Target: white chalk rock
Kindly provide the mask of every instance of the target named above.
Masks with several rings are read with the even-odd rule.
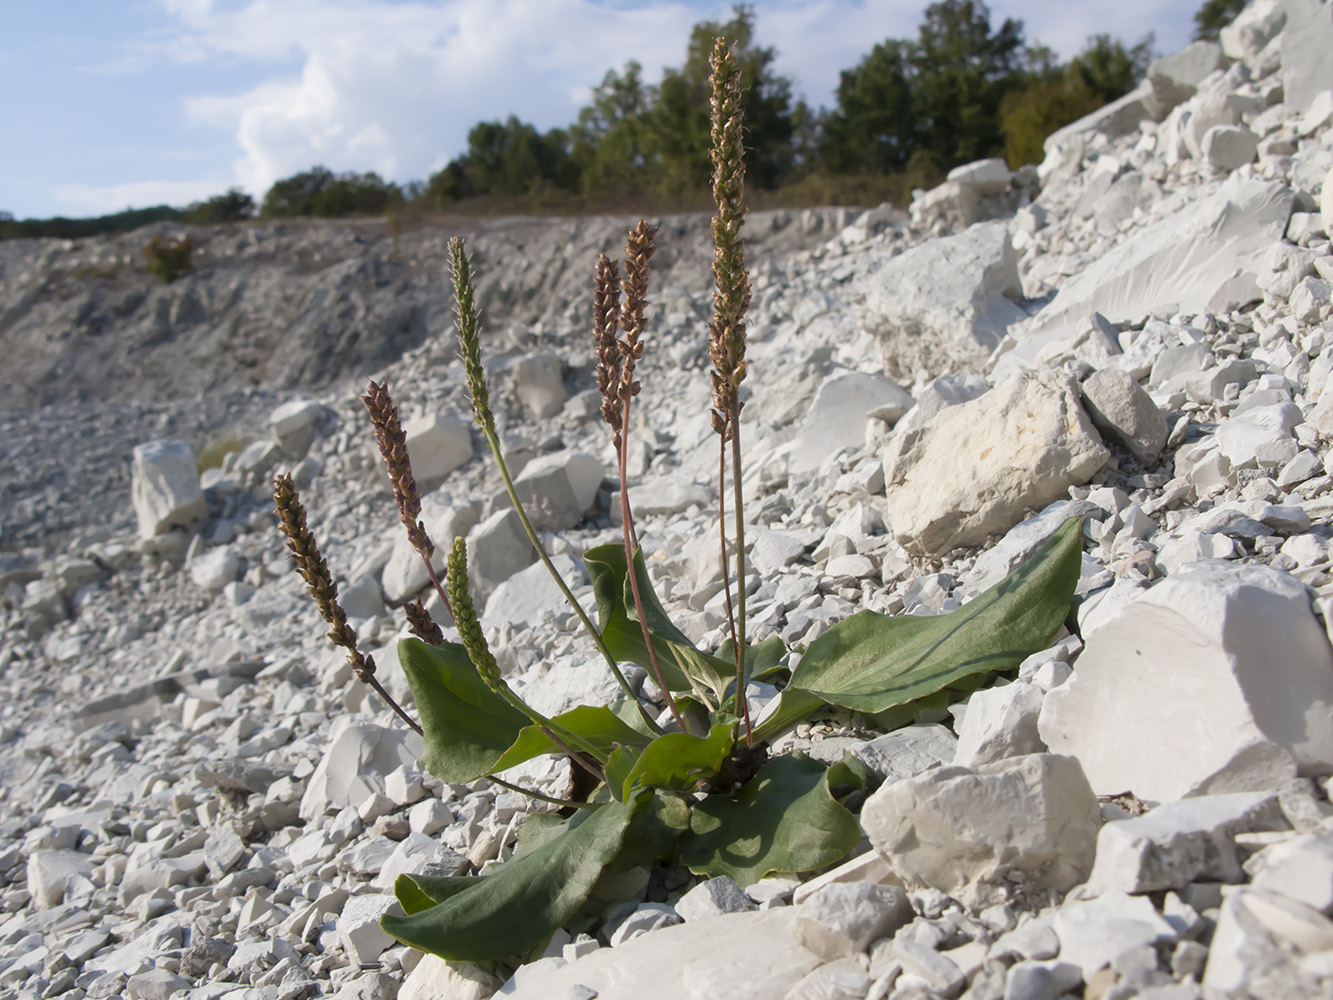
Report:
[[[469,581],[474,602],[483,607],[492,592],[498,585],[534,562],[537,557],[517,515],[511,508],[497,511],[470,531],[467,536]]]
[[[402,909],[392,894],[369,893],[351,896],[346,901],[336,921],[338,939],[352,962],[363,965],[376,963],[384,950],[394,943],[394,938],[380,927],[380,919],[387,914],[402,915]]]
[[[60,905],[64,898],[66,888],[74,878],[87,878],[92,872],[91,856],[72,850],[54,849],[33,851],[28,857],[26,887],[32,898],[35,909],[48,909]]]
[[[1331,168],[1322,185],[1320,195],[1320,217],[1323,223],[1325,232],[1333,233],[1333,168]]]
[[[736,1000],[785,996],[794,985],[823,962],[800,943],[795,934],[796,908],[786,907],[771,910],[727,915],[683,923],[632,939],[615,948],[601,948],[561,967],[526,980],[508,996],[510,1000],[544,1000],[567,995],[596,996],[603,1000],[681,1000],[685,998]],[[565,991],[582,986],[586,992],[571,994]]]
[[[312,400],[293,400],[276,407],[269,416],[269,426],[274,437],[284,453],[294,461],[304,457],[313,440],[317,423],[326,410],[322,403]]]
[[[826,378],[819,387],[807,413],[798,430],[789,460],[789,468],[803,472],[816,471],[826,458],[848,447],[860,448],[864,444],[867,414],[887,407],[895,419],[913,407],[912,397],[898,385],[881,375],[856,372],[840,372]]]
[[[1127,371],[1105,368],[1095,372],[1081,384],[1081,391],[1091,420],[1100,431],[1127,449],[1143,465],[1150,467],[1157,461],[1166,442],[1169,430],[1164,414],[1149,395]]]
[[[974,766],[1045,750],[1038,733],[1037,724],[1043,697],[1042,690],[1032,684],[1018,681],[1008,685],[977,691],[969,698],[966,711],[958,728],[958,746],[953,763],[962,766]]]
[[[977,225],[955,236],[931,240],[897,255],[870,256],[857,286],[863,326],[880,340],[888,376],[910,379],[916,370],[966,369],[980,366],[1011,326],[1026,314],[1015,302],[1022,297],[1017,268],[1018,259],[1004,222]]]
[[[471,459],[473,452],[469,425],[449,413],[433,412],[406,421],[403,425],[406,448],[411,460],[413,475],[419,484],[438,481]]]
[[[397,994],[398,1000],[489,1000],[503,984],[495,977],[469,963],[449,962],[430,954],[425,954],[403,983]]]
[[[1146,592],[1089,637],[1069,682],[1048,693],[1040,718],[1040,734],[1052,751],[1078,757],[1099,795],[1131,791],[1146,800],[1162,802],[1212,792],[1263,790],[1278,786],[1295,771],[1316,775],[1333,771],[1333,649],[1310,608],[1304,585],[1286,573],[1267,567],[1206,562],[1190,565]]]
[[[969,402],[943,410],[924,428],[894,435],[883,453],[888,500],[887,517],[899,543],[912,554],[938,556],[958,546],[981,544],[990,535],[1005,532],[1020,520],[1026,508],[1042,507],[1066,495],[1070,486],[1086,483],[1110,456],[1079,402],[1077,386],[1069,376],[1057,371],[1017,372],[993,390]]]
[[[507,621],[516,629],[537,625],[544,616],[564,617],[573,612],[545,565],[537,562],[516,573],[498,585],[487,601],[480,621],[485,629],[498,628]],[[588,579],[583,563],[566,554],[556,554],[551,561],[569,587],[576,590]]]
[[[562,530],[576,526],[593,504],[605,474],[602,464],[592,456],[566,449],[537,457],[528,462],[514,481],[515,489],[535,529],[540,530]]]
[[[1259,138],[1244,126],[1214,125],[1204,134],[1201,144],[1201,154],[1205,162],[1216,171],[1229,172],[1253,161],[1257,152]]]
[[[478,508],[474,502],[460,503],[449,493],[442,489],[423,496],[419,518],[435,546],[431,564],[442,582],[445,564],[453,539],[467,534],[478,522]],[[386,597],[392,602],[402,602],[429,584],[429,575],[419,553],[413,548],[404,531],[394,533],[393,549],[381,575],[381,583]]]
[[[1060,942],[1060,958],[1078,965],[1083,970],[1085,980],[1090,980],[1093,973],[1130,948],[1170,941],[1176,936],[1172,927],[1157,911],[1149,899],[1120,892],[1109,892],[1095,899],[1063,906],[1055,911],[1052,926]]]
[[[207,506],[200,488],[196,456],[188,443],[180,440],[158,440],[136,446],[133,451],[131,492],[140,538],[147,539],[163,533],[174,527],[185,527],[208,518]]]
[[[401,766],[416,766],[423,748],[421,737],[407,731],[387,728],[343,716],[333,725],[328,749],[310,777],[301,800],[299,814],[302,819],[311,821],[331,811],[335,812],[349,806],[356,808],[372,796],[384,793],[386,776]],[[385,663],[383,669],[397,669],[395,664]]]
[[[1223,313],[1259,298],[1258,276],[1266,270],[1265,255],[1285,232],[1295,196],[1285,183],[1248,178],[1237,172],[1213,193],[1134,233],[1062,283],[1054,299],[1036,315],[1018,347],[1002,358],[1001,365],[1030,364],[1045,344],[1068,337],[1088,315],[1096,311],[1115,324],[1138,323],[1167,303],[1184,313]]]
[[[1098,836],[1096,860],[1084,892],[1090,896],[1112,891],[1140,893],[1182,888],[1194,881],[1237,882],[1244,876],[1234,839],[1235,834],[1286,829],[1289,825],[1273,792],[1244,792],[1202,796],[1165,803],[1141,816],[1105,823]]]
[[[1096,836],[1101,820],[1099,803],[1075,759],[1051,754],[1032,754],[971,768],[944,766],[881,787],[865,802],[860,821],[873,846],[907,887],[939,889],[970,906],[1002,901],[1010,876],[1023,880],[1029,889],[1052,888],[1062,892],[1085,880],[1093,864]]]
[[[1307,954],[1333,950],[1333,922],[1318,912],[1279,895],[1247,887],[1239,887],[1224,898],[1211,941],[1202,984],[1220,996],[1311,997],[1325,995],[1315,976],[1303,974],[1300,959]]]
[[[212,593],[220,592],[225,586],[239,577],[241,568],[240,558],[232,546],[219,546],[197,556],[189,562],[188,567],[191,578],[195,585]]]
[[[513,369],[515,394],[533,419],[543,420],[558,414],[564,406],[566,398],[559,355],[552,353],[539,353],[526,356],[515,364]]]

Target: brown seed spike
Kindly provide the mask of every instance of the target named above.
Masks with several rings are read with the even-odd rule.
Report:
[[[435,549],[419,517],[422,509],[406,446],[406,438],[396,406],[393,402],[386,384],[370,380],[366,394],[360,397],[370,413],[378,447],[394,492],[401,520],[406,529],[411,545],[428,560]]]
[[[619,343],[621,365],[618,395],[622,404],[640,392],[640,384],[634,380],[635,364],[643,356],[644,346],[641,339],[645,328],[645,311],[648,304],[648,263],[656,250],[654,239],[659,230],[641,219],[636,227],[629,232],[626,248],[625,276],[621,283],[624,296],[620,316],[620,324],[624,337]]]
[[[602,397],[601,412],[613,433],[618,448],[623,414],[618,399],[618,389],[621,360],[616,338],[620,293],[618,263],[601,254],[597,264],[594,297],[594,335],[597,361],[595,382]]]

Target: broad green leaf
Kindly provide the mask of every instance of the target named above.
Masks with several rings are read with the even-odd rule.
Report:
[[[833,798],[827,783],[828,772],[823,765],[803,755],[792,754],[775,758],[765,763],[734,799],[716,794],[693,806],[690,832],[681,839],[680,858],[693,872],[713,877],[727,875],[745,887],[774,872],[802,872],[836,862],[847,854],[859,840],[862,832],[856,818]]]
[[[780,636],[774,635],[754,645],[747,645],[745,669],[747,680],[762,680],[786,669],[784,661],[787,655],[787,649]],[[716,659],[729,663],[734,664],[731,639],[726,639],[716,652]],[[734,667],[730,676],[734,681]]]
[[[565,832],[522,857],[510,860],[483,878],[427,910],[404,916],[383,916],[382,928],[397,940],[447,960],[484,962],[521,954],[547,938],[577,912],[605,867],[618,856],[630,820],[647,806],[651,796],[644,791],[625,803],[610,803],[595,810]]]
[[[823,700],[809,692],[789,686],[780,692],[776,707],[753,729],[756,739],[763,740],[782,732],[792,725],[811,715],[825,704]]]
[[[453,642],[434,647],[412,637],[398,642],[398,658],[411,687],[420,714],[425,746],[422,762],[431,774],[449,783],[467,782],[491,772],[504,754],[513,745],[530,720],[485,686],[462,646]]]
[[[578,706],[552,719],[560,726],[586,739],[598,749],[609,753],[615,746],[646,746],[649,742],[649,738],[627,724],[607,706]],[[544,754],[558,754],[563,753],[540,728],[529,725],[522,730],[513,744],[493,766],[492,771],[502,771]]]
[[[543,846],[548,842],[562,834],[568,829],[573,817],[563,817],[556,813],[548,812],[529,812],[518,829],[517,838],[511,860],[525,855]]]
[[[674,856],[679,838],[690,829],[690,805],[680,796],[667,791],[655,790],[647,807],[633,816],[623,841],[621,851],[608,869],[619,870],[642,866],[651,866]]]
[[[793,673],[787,690],[804,690],[829,703],[873,714],[930,695],[969,675],[1007,670],[1049,645],[1068,615],[1081,564],[1081,527],[1079,518],[1071,518],[1031,557],[999,583],[959,609],[944,615],[888,617],[867,611],[856,614],[828,630],[811,645]]]
[[[641,751],[637,748],[619,747],[610,753],[605,765],[606,783],[608,789],[617,801],[625,801],[629,778],[637,762]]]
[[[651,662],[638,620],[629,584],[624,547],[614,542],[588,549],[583,558],[592,580],[599,617],[599,627],[605,643],[615,660],[633,662],[651,671]],[[653,645],[667,685],[673,691],[690,689],[690,683],[677,665],[670,647],[674,643],[693,649],[692,642],[669,620],[653,589],[640,551],[635,553],[635,566]]]
[[[401,874],[395,880],[394,893],[406,914],[411,915],[429,909],[482,880],[483,876],[433,876],[421,874]]]
[[[734,724],[719,723],[711,727],[708,737],[701,738],[687,733],[670,733],[657,737],[642,751],[633,767],[623,780],[622,797],[627,797],[635,786],[691,791],[716,776],[734,743]]]

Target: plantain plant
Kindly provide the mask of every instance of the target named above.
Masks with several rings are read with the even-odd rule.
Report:
[[[482,361],[470,266],[461,241],[450,242],[460,349],[475,416],[528,537],[619,684],[624,697],[612,705],[581,705],[549,719],[524,702],[507,684],[485,640],[469,590],[464,540],[452,540],[444,581],[438,580],[396,409],[385,386],[372,382],[364,397],[405,527],[456,627],[459,642],[449,641],[419,602],[406,606],[412,636],[396,648],[421,717],[418,724],[379,684],[373,659],[359,652],[289,476],[278,477],[274,499],[294,560],[354,669],[424,740],[423,765],[445,783],[487,778],[561,808],[529,817],[513,857],[480,876],[401,875],[394,888],[405,915],[383,917],[383,928],[400,941],[447,959],[486,963],[530,954],[581,910],[603,876],[644,865],[675,863],[701,876],[728,875],[744,886],[770,874],[807,872],[841,861],[860,841],[859,823],[843,801],[865,785],[865,772],[851,756],[830,767],[798,752],[770,755],[769,740],[829,705],[860,712],[888,729],[905,722],[923,705],[945,703],[1049,645],[1067,618],[1080,568],[1081,534],[1073,518],[1004,581],[948,615],[889,617],[865,610],[832,627],[809,646],[793,668],[780,638],[749,645],[745,627],[745,552],[740,440],[749,286],[740,231],[745,217],[739,70],[730,49],[718,38],[712,56],[712,142],[716,287],[709,343],[712,421],[719,440],[719,516],[728,638],[720,650],[700,650],[670,619],[654,591],[635,532],[626,461],[638,362],[643,356],[648,275],[656,231],[643,221],[629,233],[624,268],[604,255],[597,262],[593,311],[597,385],[617,456],[623,540],[585,552],[599,620],[593,624],[552,564],[516,495],[495,428]],[[561,799],[518,787],[498,775],[545,753],[567,757],[578,773],[576,797]],[[623,664],[637,664],[652,674],[667,710],[656,713],[627,681]],[[770,679],[782,692],[761,718],[751,717],[745,692],[750,681]],[[734,529],[728,539],[726,511],[728,469]],[[734,553],[734,597],[727,553]]]

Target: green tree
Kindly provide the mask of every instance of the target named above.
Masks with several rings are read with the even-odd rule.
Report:
[[[212,196],[204,201],[192,203],[185,211],[184,220],[189,223],[199,225],[219,224],[247,219],[255,215],[256,206],[253,198],[238,187],[233,187],[223,194]]]
[[[1025,51],[1022,22],[1007,17],[999,28],[992,30],[989,9],[982,0],[942,0],[927,7],[917,40],[907,57],[914,84],[915,107],[923,147],[938,154],[947,167],[1001,153],[1004,145],[1000,108],[1006,92],[1025,86]]]
[[[715,38],[722,35],[732,47],[741,72],[747,182],[761,189],[773,189],[786,177],[795,159],[793,144],[794,127],[790,79],[777,75],[773,67],[777,51],[754,44],[754,8],[749,5],[735,5],[732,19],[724,24],[703,21],[693,27],[683,67],[666,70],[656,94],[651,119],[661,157],[661,187],[664,193],[675,194],[705,190],[710,180],[709,59]]]
[[[334,182],[334,173],[320,164],[308,170],[277,181],[272,185],[262,200],[261,212],[264,217],[298,217],[312,215],[314,197]]]
[[[1216,40],[1222,28],[1230,24],[1246,5],[1247,0],[1206,0],[1194,16],[1195,28],[1193,36],[1195,40]]]
[[[1084,48],[1069,64],[1068,73],[1078,78],[1078,85],[1084,87],[1104,104],[1115,100],[1132,90],[1146,75],[1148,66],[1155,57],[1153,49],[1155,38],[1151,32],[1128,50],[1123,43],[1104,32],[1089,37]]]
[[[640,63],[630,60],[621,72],[609,70],[600,85],[592,90],[592,103],[580,110],[577,123],[572,128],[572,157],[580,171],[579,187],[586,193],[629,194],[645,192],[654,182],[657,146],[651,119],[655,90],[644,85]]]
[[[903,170],[922,140],[915,104],[914,81],[909,63],[913,43],[891,39],[876,45],[855,68],[841,72],[836,96],[837,106],[824,120],[819,152],[823,167],[832,173],[852,174],[891,173]]]
[[[1051,133],[1127,93],[1142,79],[1153,56],[1153,37],[1151,33],[1131,48],[1105,34],[1090,36],[1081,52],[1066,66],[1059,66],[1050,50],[1040,47],[1028,49],[1029,82],[1025,88],[1008,92],[1001,105],[1006,158],[1011,167],[1040,162],[1044,156],[1044,141]]]
[[[482,122],[473,127],[468,134],[468,150],[429,178],[424,194],[433,206],[439,208],[450,202],[477,195],[521,196],[547,188],[572,189],[577,183],[578,171],[572,159],[570,134],[562,128],[543,133],[512,115],[505,122]]]

